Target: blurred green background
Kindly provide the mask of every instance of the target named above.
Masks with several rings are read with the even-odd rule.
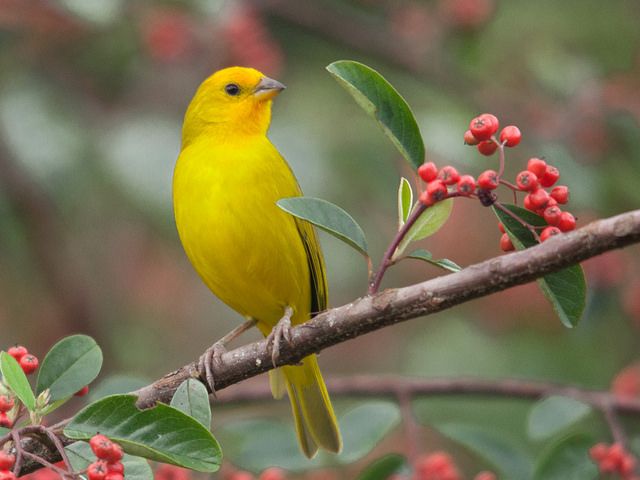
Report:
[[[504,124],[517,124],[523,132],[523,144],[507,153],[507,174],[513,178],[531,156],[542,156],[559,168],[572,196],[570,206],[581,224],[640,206],[640,153],[640,3],[630,0],[505,1],[487,0],[388,1],[378,0],[157,1],[133,0],[5,0],[0,3],[0,349],[20,341],[38,356],[63,335],[80,331],[94,336],[106,352],[105,373],[124,373],[151,380],[184,364],[237,324],[240,318],[213,297],[190,267],[176,235],[171,204],[171,174],[179,150],[182,115],[198,84],[215,69],[235,64],[257,67],[289,87],[275,102],[270,137],[291,164],[306,194],[325,198],[347,209],[365,229],[376,262],[396,229],[395,198],[400,175],[414,178],[392,145],[323,68],[333,60],[354,58],[376,68],[403,94],[415,112],[427,145],[428,159],[475,175],[497,163],[463,144],[462,135],[472,117],[486,110],[495,113]],[[590,297],[583,322],[574,330],[563,329],[534,283],[344,343],[321,354],[325,377],[361,373],[411,375],[533,378],[607,389],[617,371],[637,360],[640,335],[640,248],[634,247],[586,261]],[[459,200],[448,224],[422,246],[463,266],[500,254],[495,217],[476,203]],[[328,269],[331,305],[338,306],[366,293],[366,266],[358,254],[331,237],[321,234]],[[488,418],[515,412],[503,428],[518,437],[522,408],[504,408],[492,401],[473,399],[459,404],[467,417]],[[419,262],[404,262],[390,271],[384,286],[407,285],[443,273]],[[429,424],[453,412],[459,401],[418,405],[418,418]],[[213,424],[251,416],[252,407],[224,408]],[[443,438],[425,429],[419,451],[442,446]],[[285,402],[263,405],[260,414],[288,416]],[[395,439],[379,445],[377,453],[402,450]],[[362,402],[335,400],[340,412]]]

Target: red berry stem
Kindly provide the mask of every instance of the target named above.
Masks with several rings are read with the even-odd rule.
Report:
[[[496,136],[492,136],[492,141],[493,141],[498,145],[499,157],[499,162],[498,179],[502,179],[501,178],[504,172],[505,166],[505,148],[503,143],[499,142],[498,141],[495,137]]]
[[[493,205],[500,210],[511,217],[516,220],[522,225],[530,231],[536,240],[536,241],[540,242],[540,238],[534,227],[525,221],[517,215],[500,203],[500,202],[496,201]]]
[[[368,294],[372,295],[378,292],[383,277],[388,267],[390,267],[394,262],[392,258],[399,245],[411,228],[428,207],[421,202],[418,202],[405,223],[397,233],[388,247],[384,254],[378,269],[369,285]],[[453,196],[453,193],[449,195]]]

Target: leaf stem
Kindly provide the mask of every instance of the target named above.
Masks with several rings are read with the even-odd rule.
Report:
[[[385,252],[382,259],[378,270],[375,274],[373,279],[369,284],[368,294],[371,295],[378,292],[383,277],[388,267],[394,263],[392,258],[397,248],[408,232],[418,219],[426,210],[428,207],[419,201],[405,223],[397,233]]]
[[[507,208],[503,206],[500,202],[496,201],[493,205],[497,208],[517,221],[526,228],[530,231],[536,241],[540,242],[539,236],[535,229],[535,227],[528,223],[513,212]]]

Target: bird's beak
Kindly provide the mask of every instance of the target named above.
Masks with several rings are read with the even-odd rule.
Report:
[[[283,84],[275,80],[268,77],[262,77],[260,81],[257,85],[253,93],[254,96],[259,100],[268,100],[272,98],[286,88]]]

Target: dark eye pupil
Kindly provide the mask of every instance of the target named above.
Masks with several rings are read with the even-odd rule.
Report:
[[[238,95],[240,91],[240,89],[238,85],[232,83],[225,86],[225,91],[230,95]]]

